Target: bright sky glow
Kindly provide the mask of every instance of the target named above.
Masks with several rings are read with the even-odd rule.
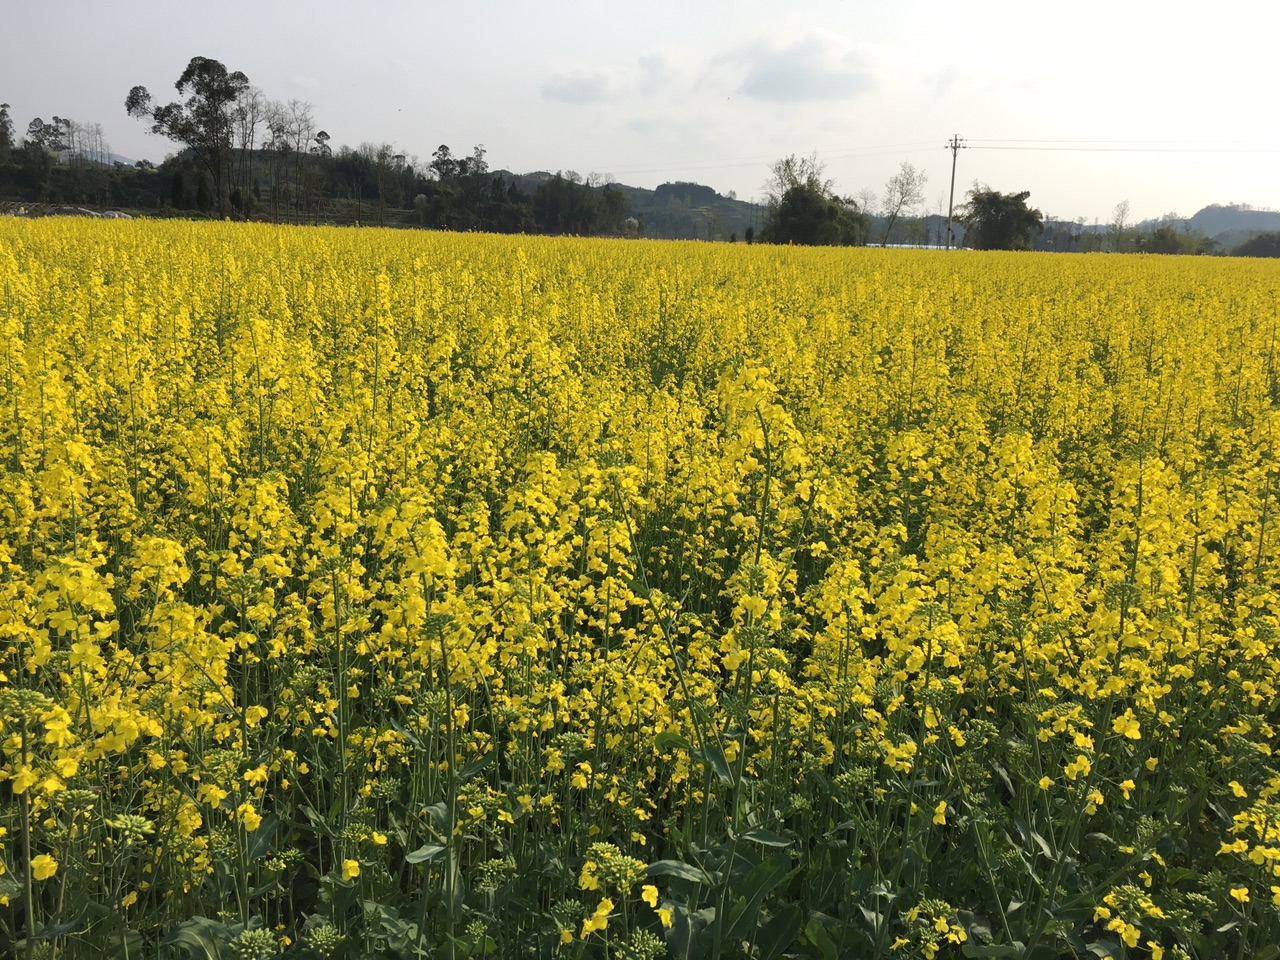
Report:
[[[967,140],[956,175],[957,202],[975,179],[1001,191],[1031,190],[1031,204],[1056,217],[1106,221],[1117,202],[1129,199],[1133,221],[1229,201],[1280,208],[1280,127],[1275,122],[1280,5],[1266,0],[1218,0],[1212,4],[1139,0],[1020,0],[817,0],[790,4],[719,0],[569,0],[464,2],[223,0],[201,3],[80,0],[10,0],[0,18],[0,101],[7,101],[20,137],[31,117],[58,115],[101,125],[115,153],[158,161],[175,148],[124,114],[129,87],[142,83],[162,102],[174,98],[173,83],[193,55],[208,56],[244,73],[271,98],[307,100],[335,145],[385,140],[425,162],[441,142],[462,153],[483,142],[493,168],[609,173],[623,183],[651,187],[668,180],[695,180],[746,199],[761,194],[769,163],[785,154],[817,151],[842,194],[878,193],[903,159],[927,170],[927,209],[945,211],[952,156],[942,146],[954,133]]]

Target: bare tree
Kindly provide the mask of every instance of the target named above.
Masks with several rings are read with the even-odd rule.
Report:
[[[1130,207],[1130,202],[1126,199],[1116,204],[1113,209],[1111,219],[1108,228],[1108,232],[1111,238],[1111,247],[1114,252],[1124,252],[1127,244],[1128,226]]]
[[[881,244],[886,245],[896,220],[902,213],[909,214],[917,204],[923,201],[927,176],[923,170],[918,170],[908,161],[902,161],[899,171],[886,182],[883,203],[884,214],[889,218]]]
[[[397,175],[403,169],[406,159],[405,155],[398,152],[392,144],[385,142],[374,144],[366,142],[360,144],[358,151],[370,164],[378,194],[378,220],[380,224],[384,222],[388,205],[394,205],[399,201]]]
[[[287,127],[290,151],[293,155],[293,191],[295,214],[301,216],[304,199],[303,172],[308,154],[308,146],[315,132],[315,124],[312,112],[312,106],[309,102],[291,99],[287,106]]]
[[[104,167],[110,166],[110,149],[105,140],[101,123],[81,123],[67,119],[62,121],[64,131],[64,141],[68,164],[73,167],[99,166]]]
[[[256,146],[258,126],[262,122],[266,105],[266,99],[261,89],[256,86],[250,86],[239,93],[234,108],[234,125],[235,145],[238,150],[238,161],[235,180],[242,190],[248,191],[252,185],[253,152]]]
[[[266,137],[263,146],[267,154],[267,182],[273,220],[279,221],[280,208],[285,199],[288,181],[290,142],[286,106],[277,100],[265,100],[263,106],[263,117],[266,129]]]
[[[822,196],[831,194],[835,182],[825,177],[825,165],[815,152],[806,158],[791,154],[770,164],[770,175],[764,185],[766,202],[771,209],[776,209],[788,191],[798,187]]]

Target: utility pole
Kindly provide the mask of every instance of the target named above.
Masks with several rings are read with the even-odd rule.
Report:
[[[957,135],[953,135],[953,139],[944,145],[944,149],[950,149],[953,154],[953,161],[951,179],[950,196],[948,210],[946,244],[945,249],[950,250],[952,242],[952,227],[954,200],[954,192],[956,161],[959,149],[967,148],[962,139]]]

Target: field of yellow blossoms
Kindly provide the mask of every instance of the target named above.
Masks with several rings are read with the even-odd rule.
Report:
[[[784,958],[1280,957],[1280,651],[1280,266],[1244,260],[801,249],[207,224],[6,219],[0,235],[0,954],[17,958]]]

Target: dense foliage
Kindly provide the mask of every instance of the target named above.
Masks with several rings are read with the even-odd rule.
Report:
[[[761,234],[762,241],[779,244],[822,245],[840,246],[859,245],[865,242],[869,219],[853,200],[835,195],[833,182],[824,176],[824,165],[814,156],[803,158],[793,154],[771,165],[771,177],[766,185],[767,215]]]
[[[1280,776],[1274,760],[1277,689],[1280,273],[1271,262],[682,245],[235,225],[0,220],[0,511],[0,945],[43,957],[844,957],[1263,956],[1280,938]]]
[[[967,202],[962,209],[959,220],[965,226],[965,244],[977,250],[1022,250],[1031,248],[1033,237],[1043,231],[1043,215],[1038,209],[1028,206],[1029,191],[1005,194],[984,186],[976,185],[969,192]]]
[[[1280,230],[1260,233],[1243,242],[1232,249],[1232,255],[1250,257],[1280,257]]]

